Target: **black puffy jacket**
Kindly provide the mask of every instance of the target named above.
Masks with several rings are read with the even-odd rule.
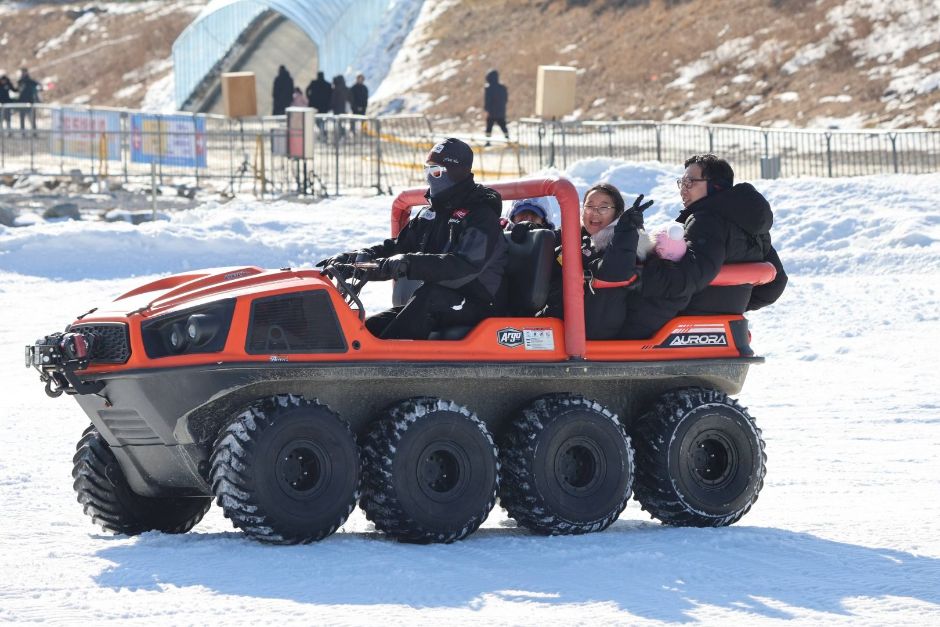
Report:
[[[430,200],[430,207],[423,209],[406,225],[395,239],[388,239],[382,244],[366,249],[376,258],[405,254],[408,261],[407,278],[434,283],[456,290],[464,296],[486,304],[496,301],[502,282],[508,257],[508,247],[500,226],[501,198],[497,191],[474,183],[473,175]]]
[[[773,223],[773,216],[769,203],[752,185],[743,182],[726,191],[704,197],[683,210],[676,221],[684,224],[688,251],[679,262],[665,261],[654,256],[648,259],[642,271],[641,298],[627,319],[622,336],[629,338],[648,337],[676,314],[732,313],[738,310],[755,309],[774,302],[782,293],[787,281],[787,276],[776,252],[771,244],[770,229]],[[723,264],[770,261],[778,271],[773,283],[753,289],[747,287],[709,288],[709,283],[717,276]]]
[[[487,84],[484,91],[484,110],[490,118],[499,119],[505,119],[508,97],[508,89],[499,82],[499,76],[497,70],[492,70],[485,76]]]
[[[617,335],[622,326],[630,293],[636,290],[637,260],[638,232],[634,227],[617,231],[619,218],[591,237],[583,228],[581,252],[586,281],[584,291],[585,330],[587,339],[610,339]],[[557,263],[554,268],[547,306],[541,315],[563,318],[563,292],[562,265],[564,261],[560,248],[556,250]],[[592,278],[612,283],[630,283],[621,287],[595,288],[591,283]]]

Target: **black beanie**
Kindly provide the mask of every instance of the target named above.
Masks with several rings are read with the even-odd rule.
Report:
[[[427,156],[426,161],[446,167],[449,176],[453,182],[460,182],[470,176],[473,159],[473,152],[469,145],[456,138],[448,138],[432,147]]]

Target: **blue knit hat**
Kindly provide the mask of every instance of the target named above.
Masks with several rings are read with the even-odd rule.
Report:
[[[519,213],[526,211],[530,211],[540,216],[542,220],[548,222],[548,213],[543,201],[537,198],[527,198],[514,201],[511,210],[509,217],[510,220]]]

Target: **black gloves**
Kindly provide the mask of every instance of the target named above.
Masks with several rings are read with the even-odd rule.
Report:
[[[642,203],[644,195],[640,194],[635,200],[632,206],[625,211],[621,216],[614,232],[625,232],[631,230],[637,230],[643,228],[644,223],[643,218],[643,212],[653,204],[652,200]]]
[[[525,239],[528,232],[535,229],[544,228],[539,225],[537,225],[529,221],[521,221],[521,222],[514,224],[511,229],[510,234],[511,240],[515,243],[522,243]]]
[[[373,261],[373,255],[366,251],[353,251],[338,254],[324,259],[315,264],[318,267],[324,268],[328,266],[332,266],[348,264],[355,262]]]
[[[408,266],[408,260],[406,255],[399,254],[388,258],[375,260],[377,264],[377,268],[370,268],[366,270],[366,278],[370,280],[382,281],[386,280],[403,278],[407,276]]]

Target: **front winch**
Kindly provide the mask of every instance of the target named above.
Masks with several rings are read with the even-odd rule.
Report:
[[[64,392],[70,394],[96,394],[105,386],[102,382],[84,382],[75,373],[88,367],[96,339],[94,334],[77,332],[62,332],[49,335],[25,347],[25,367],[34,367],[39,371],[41,380],[45,382],[45,392],[51,397],[58,397]]]

